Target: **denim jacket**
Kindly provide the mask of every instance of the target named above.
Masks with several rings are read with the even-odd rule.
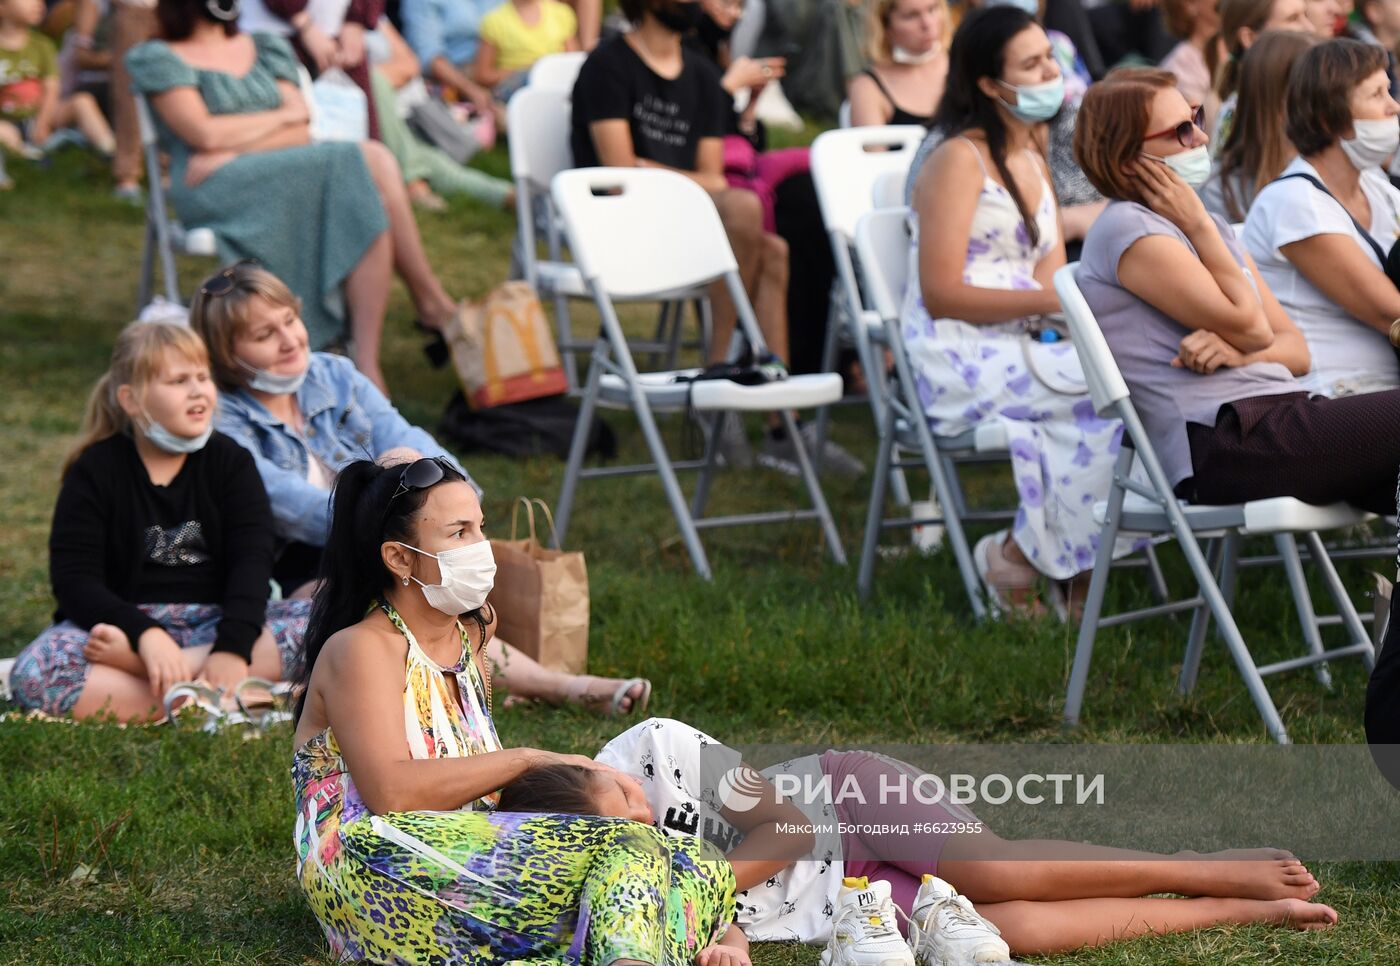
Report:
[[[355,459],[374,458],[394,447],[411,447],[428,456],[446,456],[459,465],[430,434],[406,421],[383,394],[343,356],[312,352],[308,374],[296,397],[303,416],[305,440],[280,421],[244,389],[220,394],[216,427],[251,452],[270,498],[277,537],[323,547],[330,523],[329,494],[307,481],[309,449],[334,473]]]

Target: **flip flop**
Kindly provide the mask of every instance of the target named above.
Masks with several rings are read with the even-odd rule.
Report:
[[[163,702],[167,722],[177,726],[192,717],[186,709],[193,708],[203,712],[204,720],[199,723],[198,730],[208,733],[214,733],[227,726],[247,723],[247,717],[239,711],[225,710],[223,706],[223,692],[197,682],[178,682],[166,692]],[[188,699],[187,703],[176,709],[174,704],[182,698]]]
[[[233,698],[240,712],[247,722],[263,730],[275,724],[292,721],[294,716],[292,708],[292,684],[284,682],[272,682],[262,678],[250,676],[237,684],[233,691]],[[250,700],[245,693],[251,687],[267,692],[267,700]]]
[[[622,682],[615,691],[612,698],[608,716],[617,717],[623,714],[622,702],[627,699],[632,688],[638,685],[642,685],[642,692],[639,698],[633,700],[632,706],[627,713],[645,713],[652,693],[652,684],[647,678],[632,678]]]

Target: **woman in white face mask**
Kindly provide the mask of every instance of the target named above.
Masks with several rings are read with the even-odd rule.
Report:
[[[852,127],[894,124],[928,124],[942,96],[948,72],[947,45],[952,33],[946,0],[877,0],[869,5],[867,52],[872,65],[849,80],[848,94]]]
[[[1116,71],[1086,94],[1074,149],[1082,167],[1112,202],[1087,235],[1076,279],[1102,330],[1170,482],[1179,496],[1196,503],[1232,504],[1287,495],[1318,506],[1342,501],[1378,514],[1394,513],[1396,468],[1400,463],[1400,389],[1332,400],[1309,392],[1299,377],[1308,372],[1309,348],[1227,222],[1207,211],[1192,186],[1209,166],[1200,160],[1208,140],[1168,72],[1136,69]],[[1316,66],[1305,59],[1294,70],[1308,73]]]
[[[219,271],[202,284],[191,305],[191,323],[209,346],[214,379],[221,393],[217,427],[252,453],[272,505],[273,525],[279,540],[273,575],[288,596],[309,597],[330,526],[329,491],[336,473],[352,461],[368,457],[387,463],[429,455],[452,459],[430,433],[408,422],[372,383],[343,356],[310,351],[299,300],[281,280],[255,263],[243,262]],[[651,686],[643,678],[617,679],[563,673],[546,669],[504,641],[493,639],[488,652],[495,665],[508,670],[511,695],[556,703],[573,702],[616,714],[643,708]]]
[[[1343,38],[1324,43],[1304,53],[1291,72],[1286,104],[1287,136],[1300,153],[1274,182],[1261,190],[1247,216],[1244,240],[1265,278],[1307,340],[1314,366],[1302,383],[1312,392],[1336,396],[1400,387],[1400,365],[1387,339],[1393,322],[1400,317],[1400,293],[1383,268],[1400,234],[1400,195],[1384,173],[1400,145],[1400,107],[1390,96],[1383,49]]]
[[[371,962],[504,962],[508,960],[665,963],[689,962],[733,921],[735,877],[720,853],[697,838],[671,839],[643,825],[589,816],[499,814],[497,791],[542,764],[573,763],[607,779],[619,795],[621,816],[648,823],[652,816],[638,782],[592,759],[502,743],[495,729],[487,645],[495,620],[487,599],[496,572],[476,491],[449,461],[427,458],[388,467],[362,459],[347,466],[337,479],[324,582],[317,592],[306,644],[305,692],[297,712],[293,766],[299,880],[332,948]],[[343,900],[349,894],[360,904],[394,909],[393,920],[378,924]],[[580,909],[588,909],[588,929],[574,932]]]

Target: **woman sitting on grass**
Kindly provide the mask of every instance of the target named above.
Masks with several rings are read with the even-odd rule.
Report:
[[[249,453],[212,428],[216,396],[203,343],[186,327],[160,323],[132,323],[118,337],[109,370],[92,392],[80,441],[65,466],[50,538],[50,565],[57,620],[18,656],[10,678],[14,699],[23,706],[57,716],[111,715],[124,722],[159,718],[166,693],[176,682],[200,679],[217,688],[232,688],[251,675],[271,680],[290,679],[297,675],[309,601],[267,601],[273,539],[267,496]]]
[[[296,841],[300,883],[336,957],[380,963],[502,963],[514,960],[565,960],[593,966],[688,963],[729,926],[734,914],[734,877],[723,857],[697,838],[670,839],[636,821],[651,818],[637,784],[593,760],[531,748],[502,746],[495,731],[485,651],[495,620],[486,602],[496,570],[476,491],[450,461],[428,458],[387,467],[367,460],[348,464],[336,482],[324,580],[315,597],[295,740]],[[610,776],[623,800],[614,817],[503,814],[495,808],[498,790],[534,767],[574,763]]]
[[[1067,841],[1001,839],[961,805],[893,793],[925,775],[915,766],[867,751],[833,751],[788,761],[765,774],[788,776],[801,790],[790,800],[762,775],[743,764],[737,752],[681,721],[649,718],[612,740],[596,758],[639,780],[655,825],[670,835],[700,834],[727,850],[738,888],[736,923],[750,939],[825,942],[843,916],[876,917],[891,926],[885,939],[899,939],[891,924],[903,919],[886,905],[891,902],[920,927],[933,954],[919,962],[998,962],[1014,955],[1045,955],[1145,935],[1187,931],[1225,924],[1270,923],[1304,929],[1330,927],[1338,918],[1330,907],[1309,901],[1320,887],[1301,861],[1286,851],[1266,848],[1166,855]],[[635,807],[610,775],[568,763],[534,768],[501,790],[501,810],[606,815],[633,815]],[[869,880],[887,899],[863,908],[841,889],[843,877]],[[866,930],[867,942],[879,946],[878,930]],[[835,964],[877,960],[836,956]],[[797,833],[783,831],[784,824],[805,827]],[[824,830],[841,827],[839,842]],[[1173,893],[1193,898],[1164,898],[1158,893]],[[978,960],[972,952],[1001,954]],[[977,903],[975,914],[961,897]]]
[[[310,597],[330,525],[329,491],[335,474],[354,459],[369,457],[389,464],[431,455],[452,460],[432,435],[405,420],[383,394],[343,356],[309,351],[307,330],[300,316],[301,302],[279,278],[257,265],[244,262],[222,270],[206,280],[192,302],[191,323],[210,349],[213,379],[220,389],[217,428],[251,452],[271,501],[273,526],[280,543],[272,574],[288,596]],[[492,664],[503,671],[513,696],[582,704],[617,713],[645,707],[652,685],[644,679],[621,680],[554,672],[497,638],[487,648]]]

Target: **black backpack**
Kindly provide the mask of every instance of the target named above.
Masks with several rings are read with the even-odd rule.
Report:
[[[449,402],[438,427],[439,433],[466,452],[489,452],[518,458],[545,455],[567,458],[579,412],[577,406],[564,395],[550,396],[473,411],[459,390]],[[595,415],[588,441],[587,455],[598,455],[608,460],[616,455],[617,444],[614,432],[603,420]]]

